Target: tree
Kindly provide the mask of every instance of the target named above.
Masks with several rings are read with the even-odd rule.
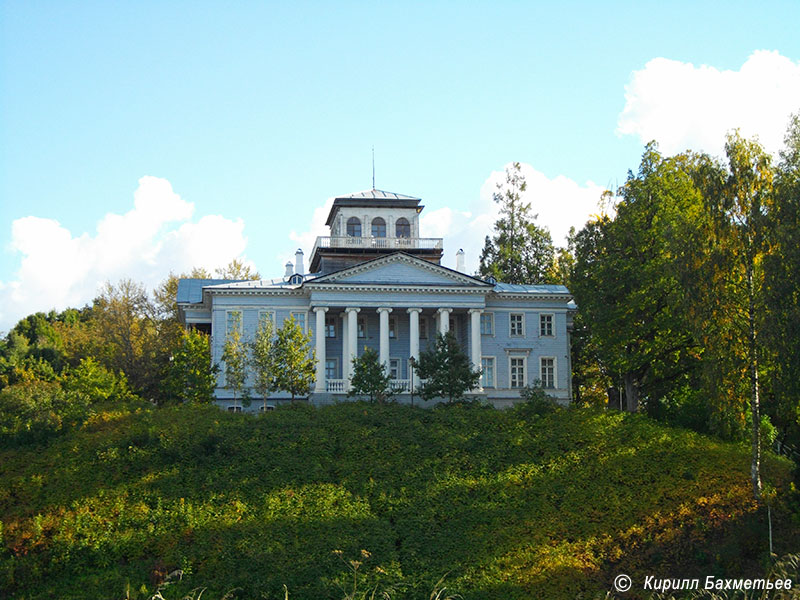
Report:
[[[278,330],[274,344],[274,384],[276,389],[289,392],[293,403],[297,396],[306,396],[310,391],[315,375],[315,353],[310,344],[311,335],[303,333],[301,327],[291,318],[283,322],[283,326]]]
[[[236,406],[237,395],[243,391],[247,376],[247,367],[248,359],[246,346],[242,338],[241,327],[241,314],[237,312],[229,313],[231,320],[223,348],[222,359],[224,366],[222,370],[225,376],[225,388],[231,390],[233,394],[234,406]]]
[[[374,349],[366,348],[360,357],[353,357],[353,373],[351,377],[351,388],[347,396],[368,396],[371,402],[377,401],[383,403],[395,394],[391,387],[391,379],[384,366],[380,363],[378,354]]]
[[[629,173],[613,217],[603,214],[587,224],[576,237],[576,260],[572,288],[581,315],[580,322],[590,337],[580,339],[582,352],[591,351],[603,374],[614,383],[623,385],[626,410],[637,411],[643,399],[651,411],[657,411],[661,403],[679,388],[690,384],[699,367],[697,345],[685,313],[683,288],[676,272],[686,241],[687,224],[703,209],[703,199],[691,176],[695,156],[685,155],[663,159],[653,143],[646,148],[637,174]]]
[[[194,329],[183,332],[178,345],[173,349],[166,378],[169,396],[184,402],[199,403],[207,403],[213,400],[216,383],[216,377],[219,372],[219,365],[212,364],[210,342],[208,335]]]
[[[707,265],[711,281],[718,283],[714,291],[723,303],[720,317],[730,325],[722,339],[712,340],[716,345],[734,352],[737,347],[742,349],[740,361],[729,362],[729,376],[734,385],[746,378],[750,384],[748,392],[750,408],[752,453],[751,476],[754,497],[759,500],[761,493],[760,464],[761,440],[761,427],[759,363],[762,350],[760,341],[763,318],[763,264],[769,250],[766,236],[768,219],[773,208],[773,185],[774,173],[770,157],[757,142],[743,139],[737,131],[728,136],[725,147],[728,164],[720,185],[720,193],[707,197],[712,218],[709,233],[716,242],[716,249]]]
[[[155,311],[143,285],[128,279],[123,279],[115,286],[107,282],[100,294],[94,301],[91,320],[92,337],[96,340],[98,357],[109,370],[124,372],[133,388],[150,399],[158,396],[163,371],[157,364],[157,330],[155,320]]]
[[[553,271],[554,249],[550,234],[547,229],[539,227],[534,223],[536,215],[531,215],[531,205],[522,198],[527,188],[526,178],[522,175],[520,163],[516,162],[506,169],[506,184],[498,184],[492,199],[499,204],[501,217],[494,225],[495,234],[491,239],[488,235],[480,258],[479,275],[483,277],[493,277],[498,281],[521,284],[547,282]]]
[[[800,241],[797,236],[800,231],[800,113],[791,118],[776,175],[774,205],[768,224],[771,251],[764,261],[765,279],[764,285],[766,311],[764,343],[769,352],[773,369],[772,389],[776,401],[772,415],[776,424],[781,430],[783,439],[796,446],[800,446],[800,277]]]
[[[259,273],[246,264],[242,260],[235,258],[224,267],[216,269],[215,272],[218,278],[222,279],[237,280],[257,280],[261,278]]]
[[[274,387],[276,356],[274,338],[274,329],[271,319],[267,318],[260,321],[256,335],[250,344],[250,362],[254,375],[254,389],[261,396],[263,409],[266,410],[266,399]]]
[[[469,358],[461,348],[452,332],[448,332],[443,335],[438,335],[433,349],[422,352],[418,361],[414,360],[413,365],[420,380],[425,380],[419,389],[419,394],[424,400],[428,401],[438,397],[447,398],[449,402],[461,399],[466,392],[477,387],[481,376],[481,370],[473,370]]]
[[[61,379],[63,389],[71,396],[79,397],[83,403],[90,404],[108,400],[125,401],[134,397],[128,388],[127,379],[123,373],[117,374],[110,371],[90,356],[82,360],[77,368],[69,369]]]

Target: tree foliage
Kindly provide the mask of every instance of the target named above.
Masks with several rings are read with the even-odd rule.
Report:
[[[378,354],[374,349],[366,348],[360,357],[353,357],[353,373],[350,380],[351,388],[347,396],[367,396],[371,402],[377,401],[383,403],[394,395],[391,385],[391,379],[384,366],[380,363]]]
[[[591,330],[591,340],[585,341],[611,386],[623,387],[626,410],[637,411],[642,400],[654,411],[675,387],[676,383],[690,385],[699,363],[697,345],[684,313],[684,294],[674,264],[679,261],[687,222],[702,209],[702,198],[691,177],[694,157],[688,154],[664,160],[652,143],[646,149],[637,175],[630,172],[625,184],[620,190],[614,218],[604,213],[589,223],[576,237],[576,263],[572,286],[579,309]]]
[[[261,278],[259,273],[252,268],[242,260],[238,258],[234,258],[224,267],[219,268],[214,271],[219,279],[239,280],[257,280]]]
[[[466,392],[476,388],[480,380],[481,371],[473,369],[469,358],[463,350],[452,332],[448,331],[446,334],[437,336],[434,348],[421,352],[418,361],[414,361],[414,367],[419,378],[423,382],[419,388],[419,394],[424,400],[428,401],[438,398],[446,398],[451,402],[462,399]]]
[[[311,336],[303,332],[301,327],[297,324],[293,318],[288,318],[277,331],[274,346],[274,368],[275,377],[274,381],[275,389],[289,392],[293,403],[297,396],[306,396],[310,391],[315,375],[315,352],[311,347],[310,342]]]
[[[222,370],[225,380],[224,388],[230,390],[233,395],[234,406],[236,406],[237,397],[241,397],[243,392],[248,373],[248,362],[247,347],[243,339],[241,317],[241,313],[235,311],[231,314],[231,321],[228,325],[228,329],[221,357],[222,363]]]
[[[173,350],[169,364],[166,381],[169,393],[169,398],[182,402],[207,403],[213,401],[217,375],[219,371],[218,365],[212,364],[210,341],[209,336],[194,329],[182,332],[178,345]]]
[[[497,191],[493,196],[494,201],[500,205],[500,218],[494,225],[495,234],[491,237],[487,236],[480,260],[479,275],[483,277],[491,277],[507,283],[527,284],[548,282],[553,275],[555,251],[549,231],[535,224],[536,216],[531,214],[531,204],[522,198],[528,186],[522,173],[520,163],[516,162],[507,168],[505,184],[497,184]]]
[[[274,327],[270,318],[260,320],[254,339],[250,343],[250,365],[253,371],[254,383],[253,387],[255,391],[262,399],[262,407],[266,411],[266,400],[270,392],[275,388],[276,362],[277,358]]]

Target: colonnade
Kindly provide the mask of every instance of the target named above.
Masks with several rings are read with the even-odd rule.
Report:
[[[358,307],[345,307],[343,315],[342,340],[342,375],[345,383],[343,391],[347,391],[351,374],[353,359],[357,356],[358,340],[358,314],[362,309]],[[328,307],[319,306],[312,308],[316,315],[315,337],[317,362],[315,392],[322,393],[328,391],[326,379],[326,315]],[[388,371],[390,356],[390,328],[389,317],[394,309],[390,307],[379,307],[375,310],[379,316],[379,361]],[[481,368],[481,343],[480,322],[481,308],[468,309],[470,317],[470,357],[474,369]],[[421,308],[410,307],[404,311],[408,314],[410,339],[409,344],[409,358],[419,359],[420,321]],[[438,333],[443,334],[449,332],[451,308],[439,308],[437,312],[438,324]]]

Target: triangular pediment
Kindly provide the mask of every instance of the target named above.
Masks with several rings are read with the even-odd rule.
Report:
[[[328,283],[366,285],[370,284],[401,285],[412,285],[486,287],[492,286],[480,280],[456,271],[404,253],[399,252],[394,254],[365,262],[355,266],[311,280],[307,283]]]

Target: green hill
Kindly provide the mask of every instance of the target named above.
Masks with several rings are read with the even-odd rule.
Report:
[[[298,406],[255,416],[227,414],[212,406],[102,411],[83,428],[43,445],[0,450],[0,596],[18,598],[110,598],[147,597],[168,572],[182,568],[185,578],[164,593],[176,599],[192,588],[207,587],[204,600],[215,600],[234,587],[243,598],[283,598],[285,583],[292,599],[341,599],[356,575],[358,589],[394,589],[393,598],[426,598],[443,575],[448,589],[468,600],[591,597],[609,588],[615,574],[681,576],[727,573],[738,576],[760,570],[767,548],[767,523],[750,498],[748,448],[658,424],[644,417],[584,410],[563,410],[540,416],[528,406],[506,411],[463,405],[434,409],[349,403],[321,409]],[[789,486],[790,463],[768,455],[763,477],[780,488]],[[786,552],[799,532],[779,510],[775,527],[777,553]]]

